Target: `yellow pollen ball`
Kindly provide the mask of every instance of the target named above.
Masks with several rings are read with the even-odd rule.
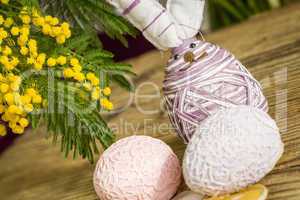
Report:
[[[10,114],[8,113],[9,122],[10,122],[15,125],[19,120],[20,118],[20,116],[16,114]]]
[[[7,110],[9,113],[14,114],[22,114],[22,110],[18,107],[15,105],[10,105]]]
[[[63,74],[65,78],[72,78],[73,77],[75,73],[74,72],[71,68],[66,68],[65,70],[64,68]]]
[[[102,98],[101,100],[100,98],[100,104],[101,106],[105,106],[107,104],[108,100],[106,98]]]
[[[79,64],[75,66],[74,65],[73,70],[76,72],[81,72],[82,70],[82,68]]]
[[[14,97],[12,93],[7,93],[4,95],[4,99],[8,105],[12,105],[14,102]]]
[[[36,104],[40,104],[42,101],[42,97],[39,95],[34,95],[32,99],[32,102]]]
[[[38,56],[37,49],[29,49],[30,51],[31,56],[34,58],[36,58]]]
[[[9,121],[8,124],[9,128],[13,129],[14,128],[17,126],[16,122],[12,121]]]
[[[28,44],[29,48],[33,48],[37,47],[37,41],[33,39],[30,39],[28,42]]]
[[[6,55],[10,55],[12,52],[11,48],[9,46],[5,46],[3,50],[2,51],[3,54]]]
[[[62,44],[65,43],[66,39],[67,38],[63,35],[60,35],[56,37],[56,41],[58,44]]]
[[[44,53],[42,53],[38,55],[37,58],[37,62],[41,64],[44,64],[46,59],[46,54]]]
[[[93,86],[95,86],[99,85],[99,79],[95,77],[96,78],[94,78],[90,80]]]
[[[45,21],[43,17],[39,17],[34,20],[34,24],[38,26],[43,26],[45,23]]]
[[[74,67],[79,65],[79,60],[76,58],[71,58],[70,61],[71,66],[73,66]]]
[[[64,34],[66,38],[70,38],[71,36],[71,31],[70,30],[66,30],[65,29]]]
[[[28,113],[33,111],[33,105],[31,104],[27,104],[25,105],[24,106],[24,110]]]
[[[19,28],[14,26],[14,27],[11,28],[11,33],[14,37],[15,36],[19,35],[20,29]]]
[[[52,58],[49,58],[47,61],[47,65],[50,67],[52,67],[56,65],[56,59]]]
[[[2,15],[0,15],[0,24],[1,26],[4,22],[4,19]]]
[[[20,84],[18,83],[11,83],[10,86],[11,90],[14,91],[18,91],[20,87]]]
[[[31,103],[31,98],[32,100],[31,96],[27,95],[23,95],[25,96],[21,96],[20,99],[21,103],[24,105]]]
[[[6,127],[2,124],[0,124],[0,136],[5,136],[7,133]]]
[[[54,27],[53,26],[52,31],[53,36],[57,36],[61,33],[62,29],[59,27]]]
[[[1,114],[5,111],[6,107],[2,104],[0,104],[0,114]]]
[[[70,26],[67,22],[64,22],[61,24],[61,28],[64,30],[69,30]]]
[[[13,133],[17,134],[21,134],[24,133],[24,128],[20,126],[16,126],[12,129]]]
[[[84,81],[85,79],[85,77],[83,73],[77,72],[74,74],[74,79],[80,82]]]
[[[42,30],[43,34],[48,35],[50,34],[51,30],[51,26],[49,24],[45,24],[44,26],[43,24]]]
[[[5,93],[8,92],[9,88],[9,85],[4,83],[0,85],[0,89],[1,93]]]
[[[20,46],[24,46],[28,40],[28,36],[23,34],[21,35],[20,35],[17,41]]]
[[[9,63],[5,65],[6,70],[8,70],[9,71],[14,69],[14,66],[10,63]]]
[[[7,29],[8,28],[14,23],[13,19],[9,17],[10,18],[8,18],[4,21],[4,25]]]
[[[113,109],[113,105],[108,99],[104,98],[100,99],[100,105],[104,108],[108,110],[112,110]]]
[[[35,68],[38,72],[39,71],[43,68],[43,64],[36,62],[34,62],[34,70]]]
[[[9,121],[9,126],[12,130],[13,129],[16,127],[16,123],[12,121]]]
[[[3,121],[8,122],[8,118],[6,114],[6,113],[2,115],[1,118]]]
[[[87,72],[87,79],[90,80],[96,77],[94,73],[89,72],[88,74]]]
[[[98,100],[100,97],[99,91],[95,90],[92,92],[92,97],[91,95],[92,99],[93,100]]]
[[[29,125],[29,121],[25,118],[21,118],[18,122],[19,123],[21,127],[25,128]]]
[[[28,54],[28,48],[24,46],[22,46],[20,50],[20,53],[25,56],[26,55]]]
[[[48,15],[46,16],[45,17],[45,21],[49,23],[51,22],[53,17],[49,15]]]
[[[50,24],[54,26],[58,24],[59,22],[58,18],[54,17],[50,20]]]
[[[107,106],[106,104],[106,108],[107,110],[111,110],[115,107],[113,107],[113,103],[112,102],[108,102]]]
[[[3,38],[4,40],[8,35],[9,34],[5,31],[4,30],[0,30],[0,40],[1,42]]]
[[[25,93],[30,96],[33,97],[35,95],[36,95],[37,92],[36,91],[34,88],[30,88],[26,89]]]
[[[16,57],[12,57],[11,63],[13,66],[17,66],[19,63],[19,59]]]
[[[30,29],[28,25],[26,25],[22,26],[22,28],[20,29],[20,33],[26,36],[28,36],[30,32]]]
[[[103,89],[103,93],[105,96],[109,96],[111,93],[111,88],[110,87],[106,87]]]
[[[30,16],[26,15],[23,15],[19,17],[21,18],[21,19],[24,24],[28,24],[32,21],[31,20]]]
[[[65,56],[59,56],[56,61],[57,61],[58,64],[62,65],[66,64],[67,60]]]

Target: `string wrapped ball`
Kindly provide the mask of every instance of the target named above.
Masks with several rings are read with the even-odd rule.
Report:
[[[181,167],[178,159],[170,147],[160,140],[145,136],[132,136],[119,140],[103,153],[98,162],[94,174],[94,186],[97,194],[101,200],[168,200],[172,198],[181,182]]]
[[[236,192],[248,186],[257,182],[273,169],[276,163],[283,153],[283,145],[278,128],[274,120],[265,112],[250,106],[238,106],[230,108],[221,109],[212,116],[207,118],[196,130],[194,135],[188,145],[183,160],[183,173],[186,183],[192,191],[213,196]]]
[[[216,45],[198,40],[193,38],[185,41],[181,46],[172,50],[173,57],[169,60],[163,85],[165,100],[170,120],[178,135],[183,139],[185,143],[189,142],[196,128],[203,120],[212,115],[222,107],[231,107],[237,105],[249,105],[260,109],[266,111],[268,110],[268,106],[259,83],[237,59],[228,51]]]

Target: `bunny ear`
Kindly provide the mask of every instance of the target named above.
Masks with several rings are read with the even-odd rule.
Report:
[[[205,0],[169,0],[167,3],[167,9],[175,19],[178,24],[183,31],[184,31],[184,35],[185,35],[183,39],[186,39],[194,37],[199,31],[202,23],[204,10],[205,2]]]
[[[105,0],[109,3],[116,7],[119,13],[129,20],[134,26],[140,30],[143,34],[153,45],[162,50],[165,50],[172,47],[176,47],[182,44],[182,40],[184,33],[180,28],[171,14],[156,0]]]

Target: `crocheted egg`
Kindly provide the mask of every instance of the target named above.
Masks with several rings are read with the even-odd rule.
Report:
[[[226,194],[238,191],[262,179],[266,174],[272,170],[276,163],[283,153],[283,146],[278,129],[275,122],[264,112],[251,106],[238,106],[233,108],[221,109],[212,116],[207,118],[196,130],[195,133],[187,147],[184,157],[183,164],[183,172],[186,183],[192,191],[198,192],[203,194],[212,195]]]
[[[94,186],[97,194],[101,200],[170,200],[174,195],[181,181],[181,167],[178,159],[169,146],[160,140],[145,136],[131,136],[118,141],[105,151],[98,161],[94,174]]]
[[[183,192],[179,194],[171,200],[202,200],[204,196],[205,195],[195,193],[191,191],[187,191]]]
[[[265,111],[268,110],[267,102],[262,93],[260,85],[240,62],[228,51],[213,44],[194,39],[190,39],[185,41],[180,47],[173,49],[173,57],[169,60],[164,81],[163,88],[166,105],[171,122],[176,130],[177,133],[187,144],[192,136],[196,128],[203,120],[212,115],[222,107],[230,107],[236,105],[250,105]]]

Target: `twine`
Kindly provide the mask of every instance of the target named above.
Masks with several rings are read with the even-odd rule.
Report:
[[[267,102],[262,92],[260,84],[238,60],[230,53],[226,50],[210,43],[201,41],[194,39],[186,40],[180,47],[172,49],[173,57],[169,60],[163,85],[165,101],[170,120],[178,135],[187,143],[191,138],[196,128],[203,120],[212,115],[220,108],[229,107],[240,105],[249,105],[267,111],[268,107]],[[192,51],[196,57],[196,61],[189,63],[184,61],[183,56],[187,51]],[[196,47],[190,49],[190,43],[195,43]],[[175,53],[179,59],[175,60]]]

